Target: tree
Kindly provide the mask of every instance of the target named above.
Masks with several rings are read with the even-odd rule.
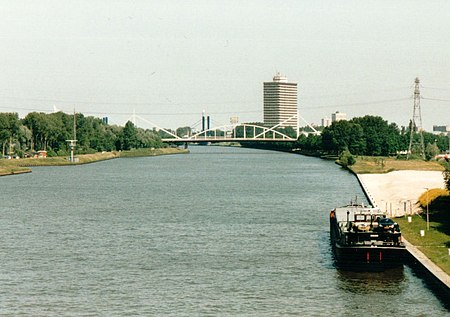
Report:
[[[186,135],[190,136],[192,133],[192,129],[188,126],[184,127],[180,127],[176,129],[176,135],[180,137],[182,137]]]
[[[341,154],[339,157],[339,162],[345,167],[350,166],[355,164],[356,160],[348,149],[345,149]]]
[[[430,160],[434,158],[435,157],[440,153],[440,151],[436,144],[432,143],[428,143],[425,148],[425,154],[426,160]]]
[[[444,179],[445,188],[446,186],[447,190],[450,190],[450,162],[448,162],[444,164],[445,169],[443,173]]]
[[[388,124],[388,122],[381,117],[369,115],[352,119],[351,122],[359,124],[362,128],[366,146],[365,154],[373,156],[387,156],[396,153],[399,147],[399,130],[396,124]]]
[[[136,147],[137,139],[137,132],[136,128],[132,122],[131,121],[127,121],[122,131],[123,141],[122,149],[125,150],[129,150]]]
[[[5,150],[6,146],[12,142],[12,139],[17,137],[20,130],[20,122],[18,118],[18,113],[0,113],[0,141],[3,145],[3,155],[5,155]]]
[[[330,126],[325,128],[322,133],[322,147],[326,152],[338,154],[346,149],[357,155],[363,154],[366,146],[362,127],[357,123],[342,120],[335,122]]]

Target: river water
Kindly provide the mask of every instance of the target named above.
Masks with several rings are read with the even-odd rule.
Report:
[[[249,149],[217,147],[191,147],[191,154],[155,157],[119,159],[82,166],[58,167],[35,167],[31,174],[1,178],[0,251],[0,316],[327,316],[442,316],[450,314],[443,305],[410,268],[379,273],[352,273],[339,271],[334,267],[329,242],[328,212],[335,206],[346,204],[356,195],[362,199],[363,194],[354,176],[328,161],[291,154]]]

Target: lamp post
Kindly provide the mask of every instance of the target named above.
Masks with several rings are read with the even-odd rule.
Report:
[[[429,196],[428,194],[429,188],[423,188],[426,189],[427,193],[426,191],[427,195],[426,194],[427,199],[427,206],[426,204],[427,211],[426,209],[427,213],[427,231],[429,231]]]

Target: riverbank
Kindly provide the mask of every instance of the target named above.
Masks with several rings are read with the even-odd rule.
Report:
[[[354,165],[348,167],[355,173],[360,174],[374,174],[389,173],[395,171],[444,171],[444,167],[440,163],[436,161],[410,160],[405,160],[389,157],[380,157],[362,156],[358,156]]]
[[[425,171],[403,170],[382,174],[357,174],[359,179],[367,188],[368,193],[371,197],[374,204],[392,217],[398,217],[417,213],[421,211],[417,201],[420,195],[428,188],[444,188],[444,181],[442,172],[438,171]]]
[[[117,151],[89,154],[75,155],[78,161],[73,163],[69,161],[67,157],[50,157],[37,159],[35,158],[13,159],[9,160],[0,160],[0,176],[4,176],[28,173],[32,171],[30,167],[37,166],[56,166],[79,165],[93,163],[112,159],[121,158],[152,156],[179,154],[185,154],[190,152],[186,149],[174,148],[159,148],[157,149],[139,149],[128,151]]]
[[[444,188],[444,182],[442,172],[436,171],[420,171],[396,171],[384,174],[356,174],[359,181],[371,204],[378,207],[392,217],[402,217],[395,220],[400,223],[402,230],[402,237],[414,262],[418,263],[430,274],[440,287],[450,294],[450,266],[448,265],[450,258],[446,245],[450,237],[443,232],[438,230],[438,225],[432,223],[431,230],[426,232],[426,238],[420,236],[420,230],[426,230],[426,223],[417,213],[421,211],[418,206],[417,201],[420,195],[428,188]],[[406,219],[402,216],[413,215],[413,223],[408,223]]]

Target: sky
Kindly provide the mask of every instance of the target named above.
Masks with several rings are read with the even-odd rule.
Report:
[[[199,127],[203,109],[209,114],[215,127],[230,123],[230,117],[238,116],[240,122],[261,122],[263,117],[263,82],[268,81],[278,72],[298,83],[298,103],[300,115],[309,123],[320,124],[321,119],[336,111],[345,112],[349,118],[367,115],[376,115],[405,127],[413,115],[414,79],[419,76],[423,127],[430,131],[433,125],[450,125],[450,1],[444,0],[286,0],[282,1],[264,0],[188,0],[108,0],[48,1],[0,0],[0,112],[18,112],[21,118],[33,111],[50,113],[56,109],[67,113],[80,112],[87,116],[108,117],[111,124],[123,125],[135,115],[137,125],[143,128],[163,127],[172,129],[183,126]]]

